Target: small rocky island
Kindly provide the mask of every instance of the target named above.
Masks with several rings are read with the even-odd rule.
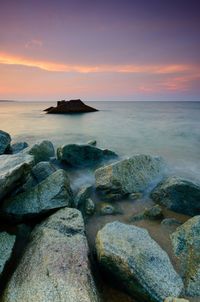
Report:
[[[66,101],[65,100],[59,101],[57,102],[57,106],[55,107],[50,107],[44,110],[45,111],[50,114],[60,114],[75,113],[79,113],[94,112],[98,111],[98,110],[85,104],[79,99],[74,99],[76,100],[72,100]]]

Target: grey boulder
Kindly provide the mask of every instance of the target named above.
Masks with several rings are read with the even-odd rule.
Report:
[[[28,147],[28,143],[26,142],[18,142],[13,144],[12,143],[11,148],[12,154],[16,154],[20,152]]]
[[[70,185],[69,179],[65,171],[60,169],[55,172],[39,184],[31,189],[8,199],[4,203],[2,209],[3,213],[14,218],[19,221],[25,218],[41,214],[63,207],[69,207],[73,206],[73,194]]]
[[[178,258],[180,262],[184,278],[186,293],[189,296],[196,296],[200,297],[200,216],[195,216],[177,228],[175,232],[171,236],[171,238],[175,254]]]
[[[167,254],[161,248],[150,236],[147,230],[131,225],[127,225],[117,221],[107,224],[97,233],[96,242],[97,256],[101,265],[119,280],[130,294],[138,299],[139,298],[143,301],[154,301],[161,302],[168,296],[178,297],[183,289],[183,284],[181,279],[174,269]]]
[[[163,172],[165,164],[161,157],[153,157],[149,155],[145,155],[136,155],[124,160],[100,168],[95,171],[96,187],[99,190],[105,192],[105,194],[119,194],[123,195],[135,192],[141,192],[145,190],[150,184],[160,177]]]
[[[22,184],[25,180],[27,175],[30,171],[33,165],[34,160],[32,156],[25,154],[24,154],[18,153],[20,154],[12,155],[4,155],[0,156],[0,200],[10,193],[16,188]]]
[[[200,214],[200,186],[190,181],[177,177],[171,176],[163,181],[152,191],[151,196],[154,201],[160,203],[164,205],[168,208],[174,211],[188,215],[194,216]]]
[[[6,232],[0,232],[0,277],[2,273],[6,264],[10,258],[12,253],[16,238],[16,236],[15,235],[11,235]]]
[[[24,152],[34,156],[35,164],[36,164],[41,161],[48,161],[53,157],[55,156],[55,150],[53,145],[51,141],[45,140],[44,141],[37,143],[36,144],[25,149],[21,152]]]
[[[23,190],[27,190],[30,189],[38,184],[44,180],[49,176],[55,172],[57,170],[54,165],[49,162],[39,162],[39,163],[35,165],[28,176],[26,181],[24,185],[23,186]]]
[[[27,247],[19,265],[11,278],[5,290],[1,302],[60,302],[95,302],[99,301],[97,292],[93,278],[90,270],[90,266],[88,256],[89,251],[86,237],[84,231],[84,224],[81,213],[75,209],[66,208],[56,212],[34,230],[31,236],[31,241]]]
[[[5,153],[5,151],[9,148],[11,140],[11,138],[9,134],[1,130],[0,131],[0,155]]]
[[[116,153],[112,151],[108,150],[103,150],[91,145],[87,144],[80,145],[76,144],[68,144],[70,145],[65,145],[57,149],[57,155],[58,159],[72,166],[78,166],[76,167],[86,166],[90,166],[98,164],[99,162],[117,157]]]

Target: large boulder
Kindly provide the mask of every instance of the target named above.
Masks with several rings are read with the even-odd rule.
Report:
[[[1,301],[4,302],[58,302],[95,302],[99,301],[97,292],[91,272],[88,257],[89,250],[86,237],[84,231],[84,224],[81,213],[75,209],[67,208],[60,210],[50,217],[34,230],[31,236],[31,240],[22,258],[20,263],[7,286]]]
[[[51,175],[39,184],[31,189],[17,195],[6,200],[3,205],[2,210],[5,215],[14,217],[16,220],[20,220],[41,214],[63,207],[69,207],[73,206],[73,195],[68,177],[65,171],[60,169]]]
[[[194,216],[200,214],[200,186],[190,181],[188,181],[179,177],[170,176],[159,184],[152,192],[151,195],[152,199],[156,202],[158,202],[164,205],[168,208],[174,211],[188,215]]]
[[[30,189],[38,184],[44,180],[49,176],[54,173],[57,169],[56,168],[52,163],[48,162],[39,162],[39,163],[35,165],[28,176],[26,181],[22,188],[23,190],[27,190]]]
[[[103,150],[91,145],[85,144],[81,145],[75,144],[69,144],[58,148],[57,151],[57,155],[58,159],[72,166],[79,166],[77,167],[84,166],[90,166],[95,165],[101,161],[111,159],[117,157],[116,153],[112,151],[108,150]]]
[[[182,225],[177,228],[175,232],[171,236],[171,238],[175,254],[179,259],[184,277],[186,293],[189,296],[196,296],[200,297],[200,216],[195,216]]]
[[[16,154],[27,148],[29,146],[27,142],[18,142],[11,145],[11,150],[12,154]]]
[[[45,140],[44,141],[34,144],[34,145],[27,148],[22,151],[22,152],[27,153],[33,156],[34,156],[35,164],[36,164],[41,161],[48,161],[53,157],[55,156],[55,150],[53,145],[51,141]]]
[[[13,191],[16,187],[20,185],[24,182],[27,175],[31,169],[34,161],[32,156],[25,154],[18,153],[20,154],[12,155],[4,155],[0,156],[0,200]]]
[[[96,184],[96,188],[101,191],[105,192],[106,196],[113,193],[118,196],[119,194],[123,195],[135,192],[141,192],[145,190],[154,180],[160,176],[163,171],[164,167],[164,160],[160,157],[153,157],[149,155],[135,155],[130,158],[114,163],[110,165],[106,166],[100,168],[95,171]]]
[[[11,140],[11,138],[9,134],[1,130],[0,131],[0,155],[5,153],[5,151],[9,148]]]
[[[178,297],[183,289],[183,284],[181,279],[174,269],[167,254],[161,248],[150,236],[147,230],[131,225],[127,225],[117,221],[106,224],[104,228],[99,231],[97,235],[96,242],[97,256],[99,261],[102,266],[117,278],[129,293],[141,301],[154,301],[161,302],[168,296]]]
[[[6,232],[0,232],[0,277],[2,273],[6,264],[10,258],[12,253],[13,248],[15,243],[16,237],[15,235],[11,235]]]

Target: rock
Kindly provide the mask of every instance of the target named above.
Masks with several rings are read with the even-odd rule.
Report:
[[[166,179],[162,182],[155,188],[151,194],[152,199],[156,202],[158,202],[164,205],[168,208],[176,212],[182,213],[188,215],[194,216],[195,215],[200,214],[200,186],[196,184],[178,177],[171,176]]]
[[[86,200],[84,208],[84,214],[87,216],[93,215],[95,211],[95,204],[91,198],[90,198],[86,199]]]
[[[142,198],[142,194],[138,192],[139,193],[132,193],[129,195],[129,199],[137,200]]]
[[[0,277],[2,273],[6,264],[10,258],[12,253],[13,248],[15,243],[16,237],[15,235],[11,235],[6,232],[0,232]]]
[[[175,298],[169,297],[165,299],[164,302],[188,302],[190,301],[182,298]]]
[[[53,157],[55,156],[55,152],[54,147],[52,143],[53,142],[47,141],[49,140],[44,140],[43,142],[37,143],[31,147],[25,149],[23,152],[27,153],[34,156],[35,161],[35,165],[36,164],[41,161],[49,161],[51,157]]]
[[[160,176],[163,171],[164,165],[162,158],[158,157],[154,157],[147,155],[135,155],[128,159],[122,160],[107,166],[101,167],[95,171],[96,184],[96,188],[108,194],[112,193],[124,195],[135,192],[141,192],[145,190],[153,181]]]
[[[91,140],[86,143],[93,146],[95,146],[97,145],[97,141],[95,140]]]
[[[69,145],[65,145],[57,149],[57,155],[58,159],[72,166],[79,166],[77,167],[84,166],[90,166],[95,165],[101,161],[111,159],[117,157],[116,153],[113,152],[109,150],[102,150],[96,147],[86,144],[87,145],[70,144]]]
[[[99,301],[97,292],[93,278],[90,270],[90,266],[88,256],[89,251],[86,237],[84,231],[84,223],[80,212],[75,209],[66,208],[56,212],[34,230],[31,236],[31,241],[27,247],[18,267],[12,276],[5,290],[1,301],[4,302],[59,302],[95,302]]]
[[[9,134],[1,130],[0,131],[0,155],[5,153],[5,151],[9,148],[11,140],[11,138]]]
[[[45,111],[48,113],[52,114],[77,113],[94,112],[99,110],[84,104],[80,99],[76,99],[78,100],[74,100],[66,101],[64,100],[57,102],[57,107],[50,107],[44,110]]]
[[[179,259],[184,277],[185,285],[186,295],[191,296],[200,296],[200,216],[195,216],[177,228],[175,232],[171,236],[171,238],[175,254]]]
[[[158,220],[162,218],[163,217],[162,208],[158,205],[154,205],[154,206],[150,208],[146,208],[143,212],[133,216],[132,218],[131,216],[131,222],[133,222],[145,219],[156,220]]]
[[[11,145],[11,150],[12,154],[16,154],[25,149],[28,147],[28,143],[26,142],[18,142]]]
[[[91,195],[93,191],[93,186],[89,185],[85,185],[87,186],[82,187],[78,192],[74,200],[74,203],[77,208],[80,208]]]
[[[101,203],[100,206],[100,214],[103,215],[113,215],[120,214],[122,213],[118,208],[117,210],[116,206],[108,203],[103,202],[105,203]]]
[[[167,254],[161,248],[149,235],[148,230],[131,225],[127,225],[116,221],[107,224],[98,232],[96,240],[97,257],[101,265],[118,279],[130,294],[135,297],[140,301],[148,300],[160,302],[169,296],[178,297],[183,289],[183,284],[181,279],[174,269]]]
[[[60,169],[55,172],[36,186],[29,190],[10,198],[4,202],[3,207],[3,213],[9,216],[14,217],[18,221],[34,216],[41,214],[63,207],[71,207],[73,204],[73,196],[68,177],[65,171]]]
[[[28,175],[26,183],[23,185],[23,189],[24,191],[30,189],[38,184],[52,174],[57,170],[55,167],[55,166],[48,162],[40,162],[34,166],[30,174]]]
[[[18,153],[20,154],[12,155],[4,155],[0,156],[0,200],[10,193],[16,188],[24,182],[27,175],[31,169],[32,166],[34,161],[32,156],[24,154]]]
[[[180,226],[182,223],[176,219],[174,218],[166,218],[162,220],[161,224],[165,226]]]

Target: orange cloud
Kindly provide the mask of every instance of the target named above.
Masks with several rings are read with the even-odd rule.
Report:
[[[181,73],[185,72],[192,71],[195,67],[188,65],[181,64],[159,65],[140,65],[132,64],[126,65],[128,64],[120,65],[86,65],[76,65],[46,61],[39,61],[27,58],[24,58],[11,55],[5,54],[0,53],[0,64],[11,65],[19,65],[29,67],[33,67],[52,72],[66,72],[89,73],[134,73],[138,74],[142,73],[149,74],[172,74]]]

